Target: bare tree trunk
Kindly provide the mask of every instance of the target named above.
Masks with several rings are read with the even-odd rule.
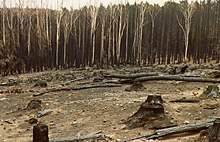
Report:
[[[66,11],[64,11],[65,15],[64,13],[64,21],[63,19],[64,24],[63,22],[64,28],[64,44],[63,59],[63,64],[66,68],[67,66],[67,54],[66,56],[67,52],[67,47],[69,40],[70,33],[72,30],[73,20],[75,20],[79,17],[76,17],[76,19],[73,19],[73,12],[71,11],[72,12]]]
[[[154,9],[157,7],[152,7],[149,11],[150,16],[151,20],[151,40],[150,45],[151,43],[150,54],[150,63],[153,63],[153,56],[154,52],[153,54],[154,46],[154,35],[155,23],[155,19],[159,12],[159,9]]]
[[[2,30],[3,34],[2,32],[3,40],[3,44],[5,47],[6,41],[6,33],[5,20],[6,4],[6,0],[3,0],[3,7],[2,20]]]
[[[14,16],[12,11],[9,18],[9,14],[7,17],[8,25],[8,27],[10,31],[13,44],[14,47],[16,43],[15,39],[15,36],[13,24],[13,20]]]
[[[110,11],[109,15],[110,14],[109,24],[108,35],[108,55],[107,64],[109,65],[112,61],[111,62],[112,55],[111,57],[112,53],[111,55],[112,47],[112,35],[113,37],[112,32],[112,8],[111,6],[109,13]]]
[[[96,5],[92,5],[90,6],[90,10],[91,16],[90,14],[91,18],[91,29],[90,36],[92,51],[92,58],[91,65],[94,65],[95,61],[95,45],[96,33],[95,35],[96,27],[97,17],[98,11],[96,7],[94,6]]]
[[[56,38],[56,68],[59,68],[59,47],[60,33],[60,27],[63,14],[63,12],[61,11],[57,11],[56,24],[57,24],[56,33],[57,33]],[[58,0],[57,2],[57,8],[58,6]],[[62,3],[60,4],[63,4],[63,0]],[[62,5],[61,6],[62,8]]]
[[[31,42],[31,33],[32,21],[32,17],[30,14],[29,18],[29,22],[28,31],[28,55],[27,53],[28,57],[30,56]]]
[[[102,17],[101,32],[101,44],[100,59],[100,63],[102,67],[103,65],[104,61],[103,63],[104,60],[103,58],[104,56],[104,42],[105,38],[104,38],[105,24],[105,13],[103,10],[102,13],[103,11],[102,15],[103,13]]]
[[[187,60],[188,51],[189,41],[189,34],[191,26],[191,21],[194,11],[195,13],[195,8],[193,0],[191,3],[188,3],[188,1],[183,1],[181,4],[181,11],[183,15],[184,19],[184,24],[181,23],[177,15],[177,19],[178,23],[182,30],[184,35],[185,47],[184,62],[188,61]]]
[[[145,13],[147,9],[147,5],[146,7],[142,2],[140,6],[139,20],[139,24],[138,28],[139,26],[138,32],[139,30],[138,34],[139,32],[138,37],[138,52],[139,50],[138,55],[138,62],[139,66],[141,64],[142,56],[142,47],[143,33],[143,28],[146,23],[145,22],[145,18],[144,20],[145,16]]]
[[[118,29],[117,33],[118,31],[116,46],[117,44],[116,51],[116,59],[117,65],[119,65],[121,61],[120,60],[121,56],[120,58],[121,54],[121,42],[124,31],[126,25],[125,21],[126,22],[123,18],[123,7],[120,5],[118,5],[117,9],[118,7],[119,17]]]

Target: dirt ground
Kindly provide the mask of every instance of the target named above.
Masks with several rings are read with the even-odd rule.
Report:
[[[199,97],[208,85],[212,85],[212,83],[206,83],[175,81],[150,81],[144,83],[145,89],[141,91],[133,91],[129,92],[124,90],[130,85],[123,85],[122,87],[104,88],[98,88],[69,91],[63,91],[47,93],[43,95],[34,97],[33,95],[48,89],[66,86],[73,86],[80,83],[92,82],[95,73],[102,70],[90,71],[92,70],[62,70],[60,71],[51,71],[10,76],[2,78],[0,82],[20,80],[20,83],[10,86],[0,86],[0,141],[5,142],[25,142],[32,141],[33,124],[30,124],[26,121],[36,116],[37,110],[25,110],[29,102],[34,99],[38,99],[42,101],[43,107],[42,109],[51,109],[52,113],[36,119],[49,127],[49,138],[80,135],[84,135],[99,131],[101,131],[106,140],[99,140],[102,141],[125,141],[132,138],[148,134],[153,131],[140,128],[130,129],[125,129],[125,124],[122,124],[126,119],[137,111],[141,103],[145,101],[148,95],[161,95],[165,102],[165,110],[166,114],[179,124],[192,123],[195,121],[204,120],[220,116],[219,99],[213,99],[203,100],[198,103],[170,103],[171,100],[184,97],[189,98]],[[199,133],[183,134],[174,135],[157,140],[149,140],[147,141],[164,142],[188,142],[199,141]],[[46,80],[48,84],[47,88],[39,87],[33,87],[37,80],[42,80],[42,79]],[[83,75],[89,78],[79,81],[66,83],[73,77],[79,78]],[[215,106],[214,109],[203,109],[210,105]],[[58,75],[65,75],[64,79]],[[145,140],[135,140],[136,142]]]

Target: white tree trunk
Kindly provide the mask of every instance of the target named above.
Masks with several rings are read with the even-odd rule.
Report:
[[[189,39],[189,35],[191,26],[191,22],[194,11],[195,13],[195,8],[193,0],[191,3],[188,3],[188,1],[185,1],[185,2],[181,4],[181,11],[183,15],[184,20],[184,24],[180,22],[180,20],[177,15],[177,19],[178,23],[182,30],[184,35],[185,46],[184,61],[185,63],[188,59],[188,55]]]

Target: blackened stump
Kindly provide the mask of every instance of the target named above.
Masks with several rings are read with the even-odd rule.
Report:
[[[220,118],[217,118],[214,122],[213,126],[210,126],[208,130],[208,141],[211,142],[220,142]]]
[[[44,124],[39,124],[35,126],[34,125],[33,132],[33,142],[49,142],[48,131],[48,126]]]
[[[27,110],[31,110],[41,108],[42,101],[40,100],[34,100],[36,99],[30,101],[25,109]]]
[[[202,97],[219,97],[220,96],[219,87],[216,85],[209,85],[207,89],[202,93]]]
[[[165,117],[163,102],[164,102],[161,96],[153,95],[149,95],[147,99],[141,105],[139,109],[135,114],[128,118],[126,122],[125,123],[127,124],[127,128],[145,127],[150,128],[155,128],[155,126],[159,128],[158,125],[158,124],[162,127],[166,127],[160,125],[167,125],[167,122],[169,122],[166,116]],[[153,122],[158,123],[154,126]],[[160,121],[157,121],[158,120]],[[160,123],[162,124],[159,124]]]

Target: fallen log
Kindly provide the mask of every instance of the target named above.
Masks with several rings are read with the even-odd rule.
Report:
[[[54,138],[49,141],[50,142],[79,142],[87,140],[90,140],[98,138],[102,136],[102,132],[100,131],[96,132],[91,134],[89,134],[85,136],[74,136],[59,138]]]
[[[201,100],[194,98],[187,98],[183,97],[183,98],[172,100],[169,102],[173,102],[184,103],[197,103]]]
[[[103,84],[97,83],[99,84],[95,83],[97,84],[92,83],[92,84],[83,85],[70,87],[57,88],[53,89],[43,92],[36,94],[32,95],[35,96],[40,96],[46,94],[44,93],[56,92],[63,91],[78,90],[93,88],[97,88],[108,87],[120,87],[123,85],[117,84],[105,84],[101,83]]]
[[[180,81],[195,82],[200,82],[215,83],[220,83],[220,79],[205,78],[195,77],[189,77],[177,76],[169,75],[167,76],[149,76],[141,77],[130,80],[120,80],[121,83],[125,83],[140,82],[150,81],[157,80],[171,80]]]
[[[4,83],[0,83],[0,86],[15,86],[20,84],[17,82],[2,82]]]
[[[124,79],[132,79],[145,76],[158,76],[158,73],[152,72],[147,72],[149,73],[145,72],[141,72],[143,73],[128,74],[122,74],[114,73],[116,74],[112,73],[114,74],[107,74],[103,76],[105,77],[117,78]]]
[[[198,131],[202,130],[207,129],[212,125],[215,120],[216,119],[212,119],[208,120],[195,123],[191,123],[186,125],[184,125],[173,127],[162,129],[157,130],[153,132],[152,133],[147,135],[141,136],[127,140],[127,142],[139,139],[143,139],[147,140],[151,139],[155,139],[166,136],[172,134],[174,134],[186,132]]]

